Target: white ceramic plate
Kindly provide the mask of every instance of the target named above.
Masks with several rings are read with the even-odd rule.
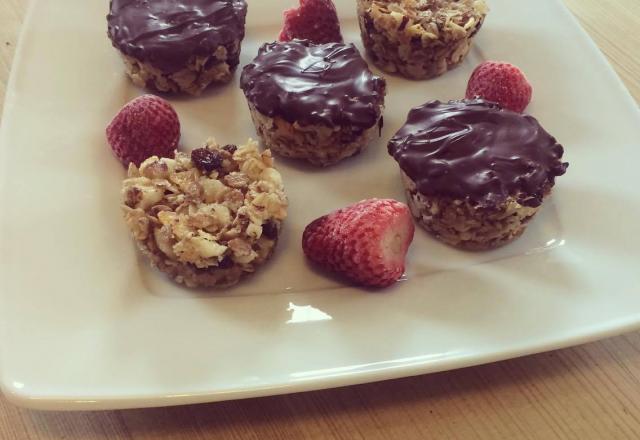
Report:
[[[640,321],[640,237],[636,232],[640,217],[636,164],[640,158],[640,119],[637,107],[600,53],[558,0],[491,0],[492,10],[465,65],[438,79],[421,83],[388,76],[388,95],[383,136],[362,155],[323,171],[279,160],[291,203],[289,219],[274,259],[255,276],[226,293],[187,290],[168,281],[138,258],[119,211],[119,191],[124,172],[105,144],[104,127],[125,102],[143,92],[126,81],[118,56],[106,36],[106,1],[68,0],[63,9],[56,0],[39,0],[32,6],[18,50],[7,95],[1,135],[0,352],[2,389],[8,398],[23,406],[47,409],[87,409],[141,407],[213,401],[317,389],[453,369],[567,346],[638,328]],[[402,124],[409,109],[428,100],[461,98],[472,68],[484,59],[508,60],[522,67],[536,88],[530,110],[565,146],[570,169],[524,236],[512,245],[488,253],[465,253],[441,245],[419,229],[409,254],[406,280],[385,291],[374,293],[344,286],[313,271],[304,260],[299,243],[303,227],[316,216],[370,196],[404,198],[396,165],[386,152],[385,142]],[[172,99],[183,124],[182,148],[190,149],[212,134],[222,142],[242,142],[255,133],[236,77],[233,83],[195,99]],[[282,10],[294,0],[251,1],[241,66],[254,57],[261,42],[276,38]],[[360,45],[352,0],[337,1],[346,39]]]

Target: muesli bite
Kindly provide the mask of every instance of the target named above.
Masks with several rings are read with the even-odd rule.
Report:
[[[409,206],[417,222],[437,238],[450,245],[469,250],[486,250],[506,244],[521,235],[544,201],[551,193],[556,177],[564,175],[569,164],[562,161],[563,147],[531,116],[503,109],[498,104],[481,100],[464,100],[445,103],[433,101],[411,110],[406,123],[389,142],[388,151],[399,164]]]
[[[287,42],[266,43],[260,48],[257,57],[242,70],[241,83],[257,131],[264,144],[274,152],[286,157],[306,160],[316,165],[327,166],[354,155],[363,150],[379,132],[382,122],[386,84],[384,79],[373,74],[354,45],[341,43],[315,44],[305,40],[294,40]]]
[[[241,43],[244,37],[247,6],[246,0],[111,0],[108,20],[108,35],[114,47],[120,51],[128,75],[137,86],[164,92],[182,92],[197,96],[211,83],[226,83],[230,80],[239,62]]]
[[[471,48],[473,38],[481,28],[488,12],[488,7],[484,0],[356,0],[362,39],[368,54],[376,65],[387,72],[398,73],[411,79],[428,79],[441,75],[461,63]]]
[[[270,150],[260,152],[256,142],[250,140],[245,146],[230,145],[220,146],[212,139],[203,146],[188,154],[177,151],[175,159],[150,157],[138,167],[131,163],[122,188],[124,218],[139,249],[150,262],[177,282],[192,287],[223,287],[233,285],[246,275],[253,272],[271,256],[275,248],[288,205],[280,174],[273,166]]]

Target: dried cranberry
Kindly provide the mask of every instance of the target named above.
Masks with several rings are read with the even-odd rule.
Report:
[[[227,255],[219,262],[218,267],[218,268],[225,269],[231,268],[233,265],[234,264],[232,258],[228,255]]]
[[[263,235],[264,235],[268,238],[274,240],[278,237],[278,227],[276,223],[272,221],[268,221],[268,222],[262,225],[262,229]]]
[[[223,159],[219,152],[205,148],[194,149],[191,153],[191,159],[195,166],[200,170],[204,172],[209,173],[222,167]]]
[[[229,144],[224,146],[223,145],[222,149],[230,153],[230,154],[234,154],[237,149],[237,146],[232,144]]]

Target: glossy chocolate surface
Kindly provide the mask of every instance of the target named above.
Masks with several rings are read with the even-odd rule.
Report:
[[[288,42],[263,44],[253,62],[244,67],[241,78],[241,86],[249,102],[254,105],[259,112],[270,117],[278,116],[292,123],[297,121],[300,125],[355,126],[361,129],[367,129],[377,124],[381,116],[386,86],[385,80],[373,74],[369,69],[367,64],[353,44],[331,43],[318,45],[301,40],[295,40]]]
[[[165,73],[171,73],[183,69],[192,56],[209,56],[220,46],[231,47],[235,41],[244,37],[244,28],[247,6],[245,0],[111,0],[109,13],[107,17],[108,25],[108,34],[114,46],[125,54],[152,65]]]
[[[510,196],[516,197],[521,204],[529,206],[540,206],[546,190],[554,185],[555,177],[565,174],[568,164],[562,162],[563,148],[553,137],[544,130],[535,118],[503,109],[497,104],[481,100],[465,100],[446,103],[432,101],[411,110],[406,123],[389,142],[388,151],[398,162],[402,170],[415,182],[420,193],[468,200],[481,206],[490,207],[502,203]]]

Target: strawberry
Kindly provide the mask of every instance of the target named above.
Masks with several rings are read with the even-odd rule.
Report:
[[[409,208],[405,204],[389,199],[368,199],[318,218],[305,228],[302,239],[303,251],[308,258],[320,266],[340,274],[361,285],[371,287],[383,287],[391,285],[401,277],[405,269],[405,256],[414,234],[415,229]]]
[[[178,117],[172,106],[166,101],[154,95],[143,95],[132,100],[121,109],[106,128],[106,135],[108,142],[117,158],[127,167],[131,161],[138,166],[147,158],[154,155],[162,157],[173,157],[180,137],[180,125]]]
[[[476,67],[469,80],[466,92],[466,98],[469,99],[479,97],[489,101],[496,102],[505,108],[517,112],[523,112],[531,100],[532,94],[532,87],[522,71],[517,67],[509,63],[501,62],[487,61]]]
[[[299,8],[293,8],[284,11],[284,25],[279,37],[279,41],[289,41],[295,39],[305,39],[317,44],[321,44],[333,42],[342,42],[343,40],[335,6],[331,0],[300,0],[300,4]]]

